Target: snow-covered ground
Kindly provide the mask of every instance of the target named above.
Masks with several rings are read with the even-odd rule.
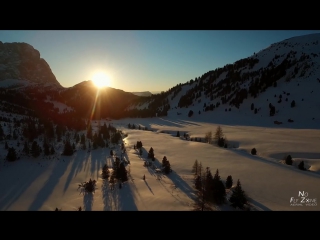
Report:
[[[262,127],[243,125],[220,125],[229,142],[229,148],[221,148],[202,142],[189,141],[176,137],[177,130],[182,137],[185,132],[193,138],[204,138],[205,133],[209,131],[215,132],[217,125],[213,119],[204,123],[201,118],[180,118],[174,117],[139,119],[124,119],[110,122],[113,125],[129,135],[124,140],[127,151],[125,156],[130,162],[126,169],[130,171],[129,181],[125,183],[120,190],[117,184],[115,189],[111,190],[101,177],[102,166],[106,163],[111,167],[110,148],[101,148],[91,151],[78,149],[73,156],[61,156],[62,146],[60,145],[56,155],[50,159],[41,156],[37,158],[24,157],[14,162],[3,162],[7,152],[4,148],[4,140],[0,145],[1,150],[0,179],[0,210],[20,210],[25,211],[32,210],[41,211],[58,209],[67,210],[76,210],[81,206],[84,210],[103,211],[146,211],[150,210],[161,211],[190,211],[194,209],[194,202],[196,198],[192,180],[193,176],[191,172],[195,160],[200,161],[204,168],[209,166],[213,176],[218,168],[222,180],[225,181],[228,175],[232,176],[234,184],[240,179],[242,187],[250,199],[250,203],[254,210],[263,211],[319,211],[320,207],[317,201],[320,197],[320,130],[280,128],[274,126],[271,122],[269,127]],[[164,155],[169,160],[173,171],[167,175],[156,173],[152,168],[144,167],[143,163],[147,158],[147,154],[151,146],[154,150],[156,166],[160,166]],[[82,194],[78,189],[78,185],[90,178],[97,180],[96,190],[94,194]],[[294,161],[293,167],[282,163],[282,159],[286,154],[290,154]],[[128,123],[147,127],[151,131],[127,129]],[[132,147],[139,141],[143,142],[143,156],[139,156],[138,151]],[[212,207],[215,211],[233,211],[234,209],[227,205]],[[297,165],[301,160],[305,160],[305,166],[309,171],[298,170]],[[257,148],[257,153],[256,157],[250,154],[251,148]],[[120,156],[119,145],[115,149]],[[8,140],[9,146],[13,144],[12,140]],[[307,206],[312,201],[315,206]],[[302,206],[292,206],[297,202]],[[141,178],[146,177],[145,181]]]

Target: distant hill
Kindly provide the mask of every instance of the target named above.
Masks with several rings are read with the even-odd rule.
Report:
[[[145,92],[130,92],[133,94],[137,96],[151,96],[152,94],[152,93],[148,91],[143,91]]]

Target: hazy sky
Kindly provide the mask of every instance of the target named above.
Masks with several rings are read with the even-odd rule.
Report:
[[[165,91],[179,83],[184,83],[207,72],[250,56],[254,53],[268,47],[273,43],[292,37],[313,33],[320,33],[320,30],[252,30],[248,31],[238,30],[185,30],[181,31],[175,30],[166,31],[158,30],[143,30],[139,31],[127,30],[104,30],[96,31],[90,30],[86,31],[64,30],[15,30],[9,31],[0,31],[0,42],[25,42],[37,49],[50,66],[53,73],[62,86],[69,87],[86,80],[91,79],[96,72],[102,71],[108,74],[112,80],[110,86],[127,91]]]

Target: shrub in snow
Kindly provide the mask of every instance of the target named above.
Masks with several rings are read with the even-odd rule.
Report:
[[[301,161],[298,166],[299,169],[302,170],[306,170],[306,168],[304,166],[304,161]]]
[[[256,147],[255,149],[254,147],[251,151],[252,156],[253,155],[256,155],[257,153]]]
[[[97,180],[91,180],[91,177],[90,180],[86,182],[79,184],[79,188],[78,189],[80,188],[87,192],[90,192],[91,193],[95,191],[96,181]]]
[[[293,161],[291,155],[287,155],[285,158],[285,163],[288,165],[292,165]]]

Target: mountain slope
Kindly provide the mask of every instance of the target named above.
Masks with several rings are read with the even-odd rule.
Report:
[[[40,58],[40,53],[30,45],[26,43],[2,43],[0,40],[0,81],[11,79],[18,80],[28,80],[32,82],[39,83],[49,83],[61,86],[52,72],[47,62],[42,58]]]
[[[288,119],[292,119],[290,127],[298,124],[307,127],[311,124],[320,126],[320,100],[319,96],[320,86],[320,34],[313,34],[288,39],[274,44],[249,57],[215,70],[207,72],[200,77],[183,84],[179,84],[163,94],[150,97],[140,101],[139,104],[133,104],[126,110],[131,115],[147,115],[146,112],[150,112],[150,116],[154,116],[165,109],[169,110],[162,115],[188,115],[191,109],[193,113],[192,118],[209,118],[219,116],[224,119],[230,118],[230,112],[237,112],[237,116],[253,119],[258,122],[272,122],[276,121],[288,124]],[[270,112],[270,102],[274,107],[274,114]],[[295,107],[291,107],[292,100],[296,102]],[[253,103],[253,110],[250,109]]]

